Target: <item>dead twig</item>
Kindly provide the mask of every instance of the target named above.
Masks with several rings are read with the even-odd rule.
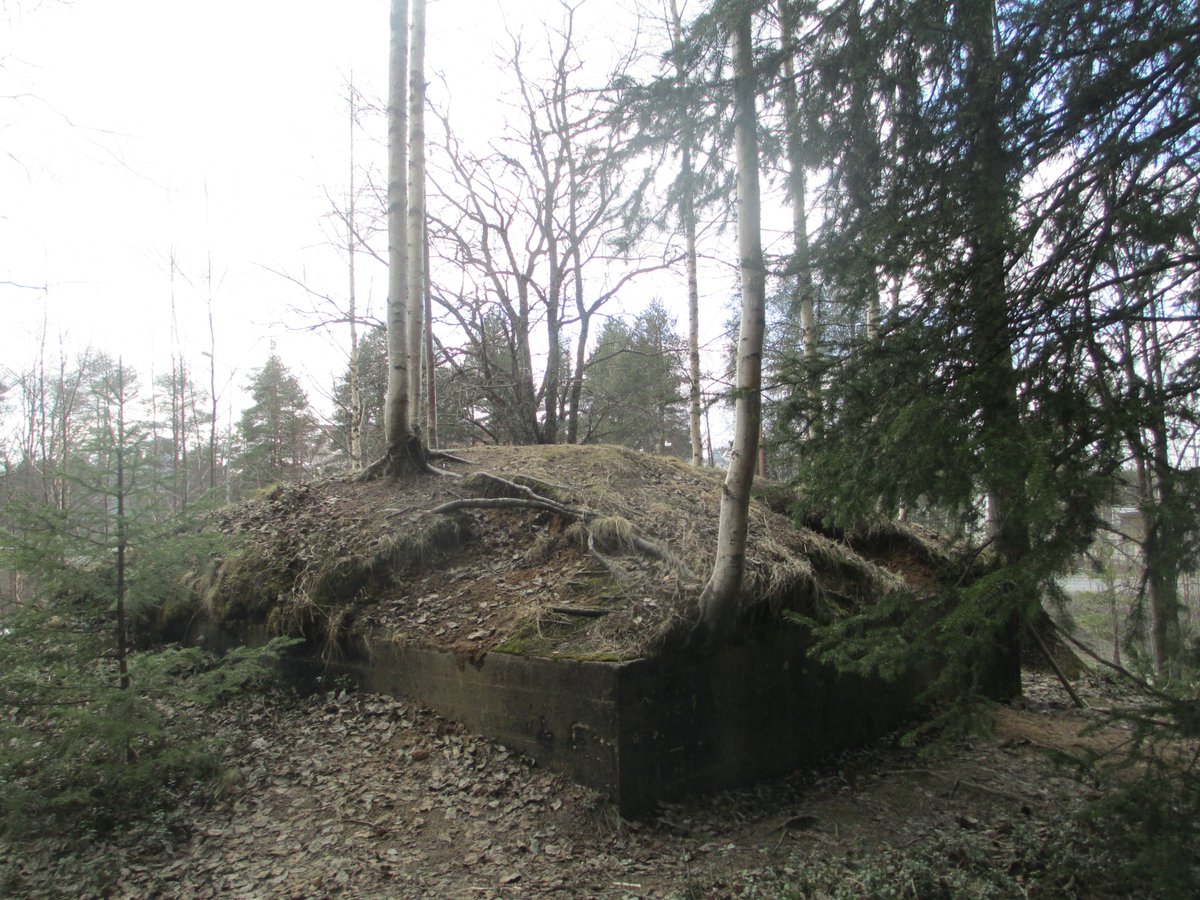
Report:
[[[552,612],[570,616],[574,616],[590,618],[599,618],[609,614],[611,610],[593,607],[575,607],[555,606],[550,608]]]
[[[1034,640],[1050,665],[1055,674],[1077,708],[1086,709],[1087,705],[1076,692],[1051,652],[1038,632],[1031,624],[1026,623],[1025,627],[1027,632]]]
[[[1061,636],[1096,661],[1112,669],[1134,683],[1147,693],[1161,700],[1169,701],[1173,699],[1157,689],[1136,675],[1117,663],[1107,660],[1100,656],[1073,636],[1050,618],[1050,623]]]

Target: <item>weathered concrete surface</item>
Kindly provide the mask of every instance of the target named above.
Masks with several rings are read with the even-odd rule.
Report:
[[[362,688],[378,693],[405,696],[545,764],[583,784],[610,794],[619,777],[618,737],[620,733],[619,694],[620,664],[531,658],[491,653],[476,664],[450,651],[376,643],[369,648],[369,657],[339,662],[332,669],[333,673],[351,676]]]
[[[656,801],[722,789],[781,774],[880,736],[900,725],[914,711],[914,687],[840,674],[807,658],[805,632],[799,627],[782,627],[768,638],[748,641],[706,659],[678,656],[622,662],[591,662],[522,657],[492,652],[476,662],[452,651],[421,648],[377,640],[327,667],[304,653],[284,662],[293,677],[308,681],[348,678],[366,691],[408,697],[613,798],[623,816],[636,816],[652,808]],[[266,642],[265,630],[257,628],[236,635],[208,633],[203,641],[211,647]]]
[[[646,660],[628,664],[622,669],[620,716],[620,765],[617,794],[622,812],[637,813],[655,801],[733,786],[792,771],[845,748],[860,745],[897,727],[913,711],[912,691],[877,680],[839,674],[806,658],[803,632],[796,628],[779,631],[769,640],[752,641],[729,649],[709,660]]]
[[[803,632],[797,628],[732,648],[708,660],[682,657],[616,663],[526,658],[492,652],[476,664],[451,652],[376,643],[363,658],[337,663],[332,674],[349,676],[367,690],[410,697],[611,797],[625,816],[645,812],[658,800],[720,789],[791,771],[844,748],[863,743],[896,727],[912,709],[909,696],[901,687],[839,674],[806,659]]]

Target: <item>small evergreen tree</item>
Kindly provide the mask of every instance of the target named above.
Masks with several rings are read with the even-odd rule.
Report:
[[[386,327],[378,326],[371,329],[359,342],[357,350],[358,437],[362,460],[380,459],[384,451],[383,436],[383,416],[387,387],[387,338]],[[354,428],[351,419],[356,413],[353,397],[351,368],[348,364],[347,370],[335,383],[333,393],[335,408],[333,416],[339,449],[345,453],[348,461],[353,461]]]
[[[264,673],[265,655],[240,653],[218,663],[196,649],[135,653],[137,625],[184,591],[182,576],[191,562],[211,550],[211,539],[177,519],[165,523],[154,513],[158,481],[172,474],[159,468],[150,450],[149,431],[132,417],[135,382],[129,369],[103,359],[92,390],[96,413],[90,435],[66,467],[76,501],[70,510],[19,496],[6,503],[0,535],[0,565],[25,575],[25,593],[5,607],[0,630],[0,699],[7,713],[0,723],[0,781],[6,786],[0,808],[0,832],[13,839],[49,830],[81,837],[170,809],[190,782],[212,770],[215,763],[200,726],[189,713],[199,700],[218,696],[237,684]]]
[[[662,453],[688,458],[690,454],[689,426],[684,388],[687,378],[683,364],[684,342],[675,332],[674,323],[660,302],[656,301],[630,324],[618,318],[606,321],[587,364],[583,383],[584,441],[614,443],[647,452]]]
[[[238,427],[240,451],[235,461],[244,488],[260,487],[277,480],[295,480],[302,476],[312,455],[316,426],[306,395],[298,380],[287,368],[277,355],[272,354],[262,368],[255,371],[249,388],[253,402],[242,414]]]

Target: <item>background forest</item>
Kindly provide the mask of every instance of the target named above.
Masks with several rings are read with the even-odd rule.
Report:
[[[835,528],[884,515],[977,543],[993,567],[967,591],[937,641],[962,644],[1019,605],[1023,622],[1049,611],[1090,650],[1137,673],[1155,691],[1188,691],[1194,680],[1200,495],[1197,402],[1200,379],[1200,19],[1195,2],[1017,0],[640,3],[636,44],[618,48],[608,72],[588,63],[596,31],[577,25],[592,2],[556,7],[538,31],[501,36],[503,130],[480,136],[429,78],[422,241],[427,278],[413,301],[424,308],[414,419],[430,449],[476,444],[613,443],[713,466],[728,454],[736,316],[732,267],[749,265],[734,239],[749,226],[733,212],[749,164],[734,151],[735,87],[751,85],[755,118],[753,161],[763,192],[761,273],[767,287],[759,475],[794,486],[798,515]],[[385,103],[351,79],[346,86],[347,180],[326,187],[325,235],[338,263],[319,278],[279,271],[299,327],[328,333],[346,362],[326,383],[305,385],[280,353],[244,362],[236,386],[212,325],[203,351],[178,339],[152,378],[121,362],[130,349],[56,346],[48,325],[30,358],[0,370],[5,431],[0,441],[3,565],[0,611],[6,650],[62,665],[46,704],[67,710],[81,691],[123,688],[141,610],[164,603],[170,572],[205,553],[192,514],[284,482],[365,469],[384,452],[388,333],[361,286],[386,269],[386,178],[379,140]],[[851,616],[822,637],[833,656],[867,626],[888,627],[896,609]],[[750,36],[750,70],[734,71],[729,37],[744,25]],[[77,635],[96,638],[98,622],[111,635],[70,664]],[[6,705],[27,688],[0,675]],[[127,734],[104,746],[133,758]],[[213,673],[213,660],[178,665]]]
[[[1061,583],[1095,597],[1084,619],[1114,652],[1143,653],[1158,673],[1183,650],[1195,549],[1196,208],[1193,7],[1035,2],[1004,4],[767,4],[754,14],[754,59],[770,321],[764,361],[764,475],[797,483],[821,514],[840,520],[887,510],[954,535],[990,536],[1032,584]],[[586,3],[550,14],[535,40],[515,31],[497,46],[509,72],[502,134],[460,136],[449,98],[430,96],[426,369],[419,415],[430,447],[483,443],[610,442],[710,463],[728,447],[731,336],[701,345],[700,331],[728,334],[736,289],[714,261],[731,258],[733,184],[731,78],[718,5],[711,10],[641,9],[640,43],[621,50],[614,71],[597,73],[577,32]],[[329,332],[348,362],[324,385],[297,376],[275,351],[231,375],[209,313],[210,343],[201,353],[175,340],[170,358],[134,384],[129,414],[156,469],[155,514],[178,513],[207,491],[230,499],[274,482],[361,467],[381,452],[386,339],[361,285],[385,259],[378,133],[383,105],[352,82],[345,87],[350,180],[326,191],[331,207],[324,226],[344,268],[339,289],[279,272],[292,294],[296,327]],[[91,435],[112,413],[101,385],[122,348],[71,349],[46,326],[29,361],[4,373],[3,491],[69,512]],[[185,278],[171,259],[171,303]]]

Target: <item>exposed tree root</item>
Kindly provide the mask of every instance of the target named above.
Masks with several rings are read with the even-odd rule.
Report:
[[[604,568],[610,577],[618,580],[626,574],[616,563],[609,559],[595,547],[595,536],[592,532],[588,531],[586,540],[588,552],[592,559]]]
[[[442,504],[430,510],[430,514],[441,514],[468,508],[530,509],[550,512],[572,522],[580,522],[588,531],[587,543],[590,554],[610,572],[614,572],[614,564],[596,549],[592,524],[612,518],[592,509],[569,506],[537,493],[530,487],[490,473],[482,472],[472,475],[472,487],[481,488],[488,496],[460,498]],[[694,575],[685,564],[665,548],[633,531],[629,540],[630,546],[642,554],[672,566],[685,578],[692,579]]]
[[[426,458],[429,460],[434,460],[446,462],[453,462],[470,465],[470,461],[449,452],[440,450],[426,449]]]
[[[468,508],[532,509],[549,511],[573,519],[580,518],[580,512],[548,500],[506,497],[477,497],[458,499],[444,503],[430,510],[430,514],[442,514]]]
[[[716,595],[712,579],[704,587],[699,600],[700,616],[685,639],[685,648],[702,656],[711,656],[726,646],[736,629],[738,617],[742,611],[739,605],[734,603],[722,603],[715,599]]]
[[[428,452],[417,433],[408,438],[400,447],[392,446],[387,449],[383,456],[361,472],[356,478],[360,481],[369,481],[386,477],[396,478],[419,474],[432,474],[456,478],[461,477],[454,473],[434,467],[428,462],[432,458],[444,458]]]

